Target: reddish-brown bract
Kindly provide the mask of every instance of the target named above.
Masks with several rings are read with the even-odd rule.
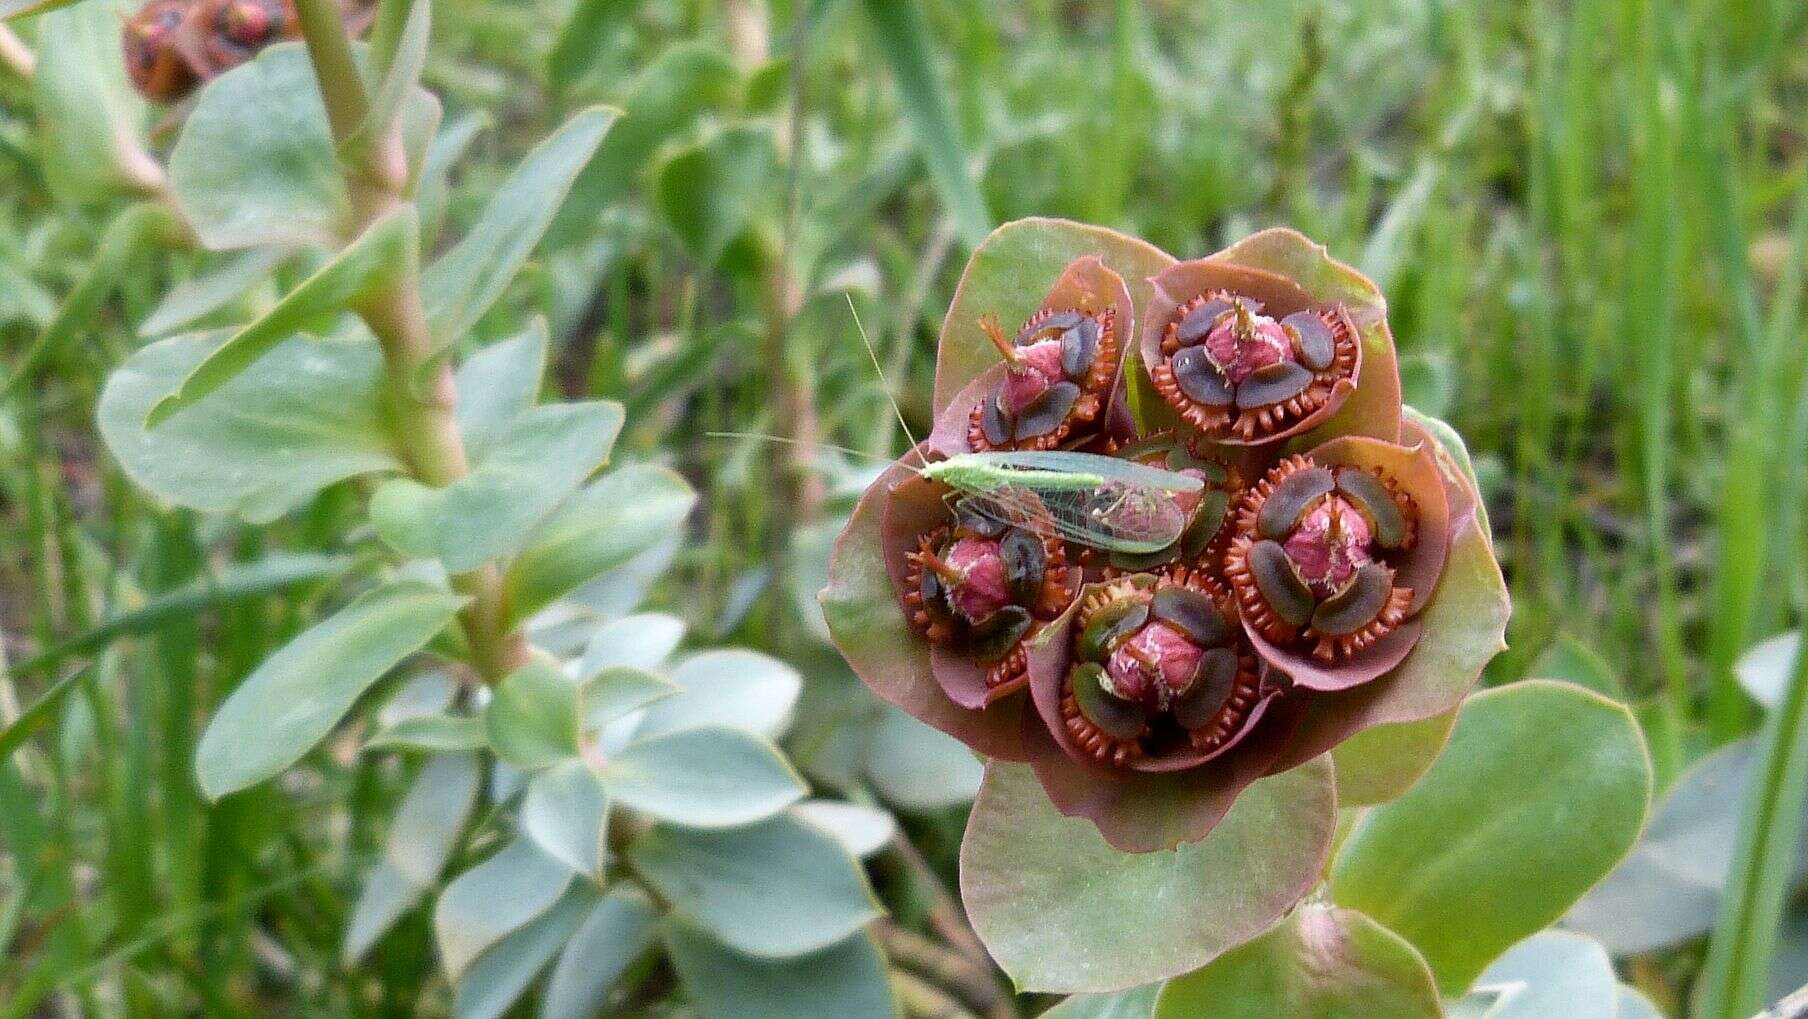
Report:
[[[1362,344],[1354,319],[1341,303],[1316,300],[1296,283],[1274,273],[1213,258],[1178,263],[1150,280],[1157,298],[1143,313],[1139,344],[1142,359],[1156,392],[1207,440],[1230,445],[1268,444],[1301,433],[1332,416],[1361,381]],[[1285,327],[1286,318],[1298,314],[1321,323],[1329,337],[1330,351],[1303,365],[1299,330]],[[1222,387],[1220,399],[1206,400],[1186,381],[1193,377]],[[1282,378],[1264,380],[1261,373],[1285,368],[1294,379],[1291,386]],[[1271,398],[1258,398],[1265,387]]]
[[[1457,532],[1476,526],[1476,493],[1443,448],[1402,414],[1394,359],[1378,293],[1361,278],[1291,231],[1269,231],[1208,259],[1171,264],[1150,278],[1153,300],[1140,310],[1140,355],[1114,376],[1096,419],[1064,421],[1056,438],[1024,447],[1078,449],[1205,475],[1206,489],[1181,510],[1210,507],[1173,547],[1137,557],[1071,543],[1059,553],[1068,581],[1066,611],[1037,621],[1004,659],[983,666],[945,637],[922,605],[923,570],[933,564],[957,584],[977,583],[966,597],[979,613],[1000,602],[984,545],[957,548],[942,490],[897,468],[868,491],[837,550],[825,604],[842,604],[856,540],[882,549],[893,604],[927,640],[903,660],[855,642],[834,611],[830,627],[853,666],[881,695],[989,755],[1029,761],[1058,810],[1091,819],[1111,845],[1130,852],[1163,848],[1204,836],[1248,783],[1304,761],[1367,727],[1444,711],[1475,677],[1404,697],[1395,675],[1425,632],[1425,610],[1436,593]],[[1049,389],[1055,354],[1036,328],[1064,310],[1099,307],[1081,283],[1118,280],[1100,260],[1083,258],[1065,267],[1007,363],[965,377],[915,456],[933,459],[983,447],[987,400],[1027,406]],[[1296,401],[1255,402],[1215,418],[1173,400],[1162,369],[1183,348],[1222,372],[1227,388],[1309,370]],[[1126,289],[1111,306],[1113,323],[1133,321]],[[1259,545],[1270,591],[1263,592],[1249,558]],[[1127,412],[1139,384],[1146,436]],[[1301,472],[1317,472],[1325,491],[1299,491]],[[1169,614],[1125,612],[1124,605],[1150,607],[1160,595]],[[1176,598],[1195,606],[1188,624],[1171,615]],[[1297,600],[1276,611],[1275,579]],[[1044,534],[1044,558],[1054,563],[1057,541]],[[1211,604],[1217,624],[1202,625],[1201,604]],[[971,573],[948,568],[945,557],[963,558]],[[1191,312],[1200,315],[1181,338],[1179,323]]]
[[[1128,291],[1122,278],[1091,256],[1073,261],[1055,282],[1039,308],[1010,339],[1006,339],[993,316],[983,325],[1000,349],[1001,363],[985,374],[980,397],[969,402],[964,413],[968,450],[1044,450],[1068,447],[1111,428],[1111,410],[1118,401],[1122,359],[1134,321]]]

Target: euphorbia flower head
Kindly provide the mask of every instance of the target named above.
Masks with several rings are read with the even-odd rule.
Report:
[[[1107,248],[1144,265],[1140,307],[1103,258],[1083,257],[1049,274],[1050,293],[1017,333],[971,324],[1002,309],[975,304],[964,281],[938,362],[938,414],[932,435],[868,489],[837,546],[824,599],[833,637],[858,674],[881,696],[993,758],[1027,762],[1060,812],[1090,819],[1116,849],[1150,851],[1207,836],[1247,785],[1310,760],[1371,725],[1422,719],[1456,705],[1497,645],[1506,605],[1472,485],[1449,450],[1404,411],[1383,302],[1370,283],[1292,231],[1266,231],[1210,258],[1178,263],[1112,234]],[[1039,528],[1031,512],[1008,528],[973,521],[915,469],[935,459],[994,449],[1073,449],[1125,458],[1205,482],[1158,504],[1186,521],[1172,546],[1132,555]],[[1453,626],[1487,631],[1453,674],[1443,646],[1418,659],[1421,642],[1445,640]],[[1448,572],[1459,567],[1464,620],[1433,622]],[[1118,336],[1140,336],[1138,357],[1114,361]],[[1113,510],[1130,514],[1157,504],[1127,502]]]

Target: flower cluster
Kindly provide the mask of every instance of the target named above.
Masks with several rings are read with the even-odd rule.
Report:
[[[122,45],[128,76],[141,94],[155,102],[172,103],[185,97],[199,85],[251,59],[264,48],[280,40],[301,38],[299,20],[292,0],[151,0],[122,23]],[[342,11],[347,25],[356,34],[370,25],[374,7],[354,2]]]
[[[1270,231],[1215,257],[1172,263],[1146,280],[1148,297],[1137,306],[1124,279],[1096,256],[1071,262],[1014,336],[988,316],[980,328],[1000,358],[939,405],[933,434],[870,487],[839,543],[825,602],[837,645],[877,692],[990,756],[1030,762],[1057,808],[1093,820],[1113,846],[1139,852],[1204,837],[1248,783],[1311,759],[1386,716],[1363,707],[1373,688],[1417,682],[1402,665],[1419,645],[1458,531],[1477,528],[1477,495],[1444,446],[1401,406],[1392,340],[1374,287],[1292,231]],[[1159,511],[1184,518],[1171,543],[1150,549],[1075,538],[1073,529],[1038,528],[1033,506],[1006,526],[921,469],[941,459],[990,450],[1060,450],[1107,454],[1199,480],[1198,490],[1164,495]],[[860,620],[840,610],[875,552],[883,562],[894,606],[867,605]],[[1098,518],[1133,530],[1143,508],[1126,500]],[[887,647],[868,624],[893,610],[904,614]],[[1460,697],[1475,675],[1438,695]]]

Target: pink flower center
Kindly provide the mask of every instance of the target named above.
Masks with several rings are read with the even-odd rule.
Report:
[[[1018,363],[1006,376],[1002,400],[1003,409],[1014,418],[1053,384],[1065,378],[1061,363],[1063,347],[1058,339],[1040,341],[1018,349]]]
[[[1113,652],[1106,664],[1106,674],[1117,696],[1156,709],[1165,709],[1173,699],[1186,691],[1193,681],[1204,651],[1178,630],[1157,620],[1147,625]]]
[[[1258,314],[1251,314],[1246,317],[1231,313],[1215,326],[1205,339],[1205,348],[1210,359],[1233,385],[1240,384],[1258,368],[1294,359],[1289,338],[1277,320]]]
[[[1370,528],[1366,519],[1352,504],[1340,496],[1332,495],[1320,500],[1302,519],[1292,535],[1284,543],[1286,554],[1315,596],[1325,598],[1343,588],[1360,567],[1372,560]]]
[[[944,557],[949,566],[961,574],[960,581],[948,583],[949,598],[955,608],[971,622],[977,623],[987,618],[1011,601],[1004,563],[997,541],[980,538],[960,538],[948,549]]]
[[[233,5],[226,10],[226,25],[228,37],[233,41],[245,45],[255,45],[264,41],[270,32],[271,24],[270,12],[256,2],[240,2]]]

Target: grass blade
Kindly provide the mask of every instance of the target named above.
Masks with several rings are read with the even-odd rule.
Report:
[[[1698,980],[1694,1015],[1707,1019],[1739,1019],[1760,1008],[1804,821],[1799,807],[1808,785],[1808,643],[1796,657],[1792,679],[1781,704],[1771,713],[1760,735],[1753,781],[1748,789],[1731,870],[1703,972]]]
[[[865,7],[875,31],[877,45],[892,73],[903,102],[905,118],[910,122],[927,165],[930,179],[954,220],[960,238],[969,249],[976,248],[993,226],[954,122],[951,105],[935,72],[928,28],[918,0],[865,0]]]
[[[6,670],[15,676],[43,670],[72,655],[93,651],[122,636],[147,632],[171,617],[192,614],[223,602],[249,598],[301,584],[337,576],[349,569],[353,561],[348,555],[306,554],[275,554],[251,563],[232,564],[211,577],[204,577],[159,596],[139,608],[109,618],[77,636],[54,645]]]

